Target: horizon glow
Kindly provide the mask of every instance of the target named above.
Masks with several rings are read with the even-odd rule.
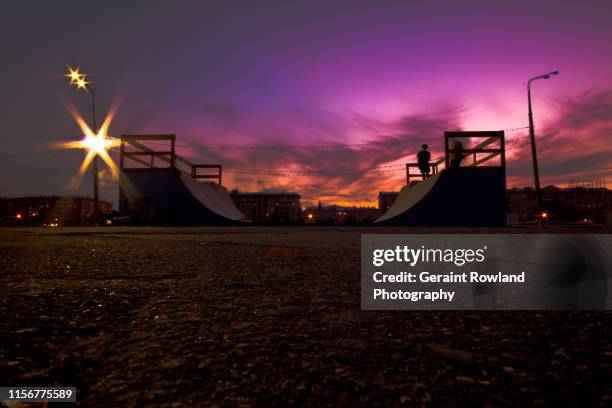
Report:
[[[27,78],[27,82],[7,80],[2,97],[7,110],[5,135],[32,135],[44,141],[77,131],[57,104],[57,97],[74,99],[83,113],[89,101],[69,95],[57,73],[68,62],[87,69],[95,78],[100,116],[104,115],[115,96],[123,96],[123,104],[112,125],[113,134],[175,133],[182,146],[179,152],[195,162],[221,164],[226,168],[268,169],[277,171],[364,170],[349,174],[312,174],[290,177],[225,172],[225,186],[245,191],[290,190],[300,193],[304,203],[373,204],[380,190],[399,190],[405,181],[404,173],[367,173],[367,169],[412,161],[425,138],[434,158],[442,154],[444,130],[497,130],[527,126],[527,79],[557,69],[561,75],[533,82],[533,104],[542,185],[565,185],[570,178],[612,180],[612,48],[612,3],[592,0],[570,5],[551,1],[502,3],[483,1],[388,2],[383,5],[370,2],[310,2],[302,4],[266,1],[256,4],[192,3],[178,10],[170,4],[94,6],[85,13],[62,3],[40,6],[10,5],[5,23],[8,32],[17,31],[25,17],[40,29],[24,33],[8,47],[7,60],[14,61],[4,78]],[[3,165],[16,166],[17,177],[1,179],[5,195],[61,191],[72,162],[48,157],[39,162],[49,177],[43,184],[13,160]],[[532,186],[529,145],[508,150],[508,186]],[[373,147],[269,150],[205,149],[194,145],[237,145],[242,146],[355,144],[377,142]],[[117,187],[112,185],[102,190],[102,196],[115,201]],[[524,138],[528,131],[507,132],[508,140]]]

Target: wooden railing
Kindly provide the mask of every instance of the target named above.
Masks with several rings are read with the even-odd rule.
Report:
[[[499,156],[499,167],[505,167],[505,140],[503,131],[477,131],[459,132],[445,132],[445,156],[432,163],[428,163],[430,170],[430,176],[438,173],[442,164],[446,168],[450,168],[453,155],[462,155],[461,166],[466,167],[466,160],[470,161],[467,166],[472,167],[477,167]],[[408,184],[415,179],[424,180],[427,176],[423,175],[420,171],[418,163],[406,163],[406,179]],[[456,149],[451,146],[451,140],[462,138],[481,138],[485,139],[480,143],[473,147],[467,148]],[[419,171],[414,173],[410,169],[416,169]]]
[[[445,132],[445,167],[450,169],[454,155],[462,155],[463,157],[459,164],[465,166],[465,159],[471,159],[469,166],[477,167],[499,156],[500,161],[498,167],[505,167],[505,144],[504,131],[473,131],[463,132],[460,131],[456,132]],[[482,138],[486,140],[470,148],[455,148],[451,146],[451,140],[456,140],[462,138]],[[490,146],[497,143],[497,147]],[[483,158],[482,154],[487,154]]]
[[[418,163],[406,163],[406,176],[407,184],[410,184],[411,179],[417,179],[424,180],[427,176],[423,175],[420,170]],[[445,159],[440,157],[438,160],[432,163],[428,163],[430,170],[429,177],[438,173],[440,164],[444,163]],[[419,173],[411,173],[410,169],[417,169]]]
[[[194,164],[182,157],[176,155],[176,135],[172,134],[160,134],[158,135],[122,135],[120,149],[120,171],[127,170],[132,171],[158,169],[174,169],[195,179],[215,179],[221,186],[222,178],[222,165],[200,164]],[[156,150],[143,143],[157,143],[165,144],[164,150]],[[199,174],[197,169],[213,169],[218,170],[213,174]],[[139,167],[127,166],[134,163],[139,163]],[[159,166],[162,162],[166,166]],[[129,147],[137,150],[128,150]]]
[[[175,145],[176,137],[173,133],[168,135],[122,135],[120,149],[120,170],[126,169],[126,162],[130,161],[138,163],[148,168],[156,168],[155,158],[158,158],[167,163],[169,163],[171,168],[176,168],[176,154]],[[170,150],[156,151],[140,142],[157,142],[155,141],[170,142]],[[132,151],[126,150],[129,145],[139,150]],[[141,157],[148,158],[147,161]]]
[[[191,173],[191,177],[195,179],[216,179],[219,185],[223,184],[222,183],[222,165],[192,165],[191,168],[192,169]],[[198,174],[197,169],[213,169],[217,170],[217,174]]]

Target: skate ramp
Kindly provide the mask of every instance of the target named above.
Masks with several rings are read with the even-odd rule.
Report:
[[[123,170],[120,175],[120,210],[122,214],[132,215],[140,225],[150,225],[210,226],[232,225],[244,225],[244,216],[234,205],[226,189],[216,183],[208,182],[200,182],[188,176],[182,174],[175,169],[155,169]]]
[[[375,221],[375,225],[388,226],[505,226],[505,176],[504,169],[500,167],[462,167],[458,168],[447,169],[411,187],[405,186],[400,192],[396,201],[385,214]]]
[[[226,189],[218,184],[213,182],[204,182],[198,181],[188,176],[181,174],[181,180],[185,186],[193,196],[197,200],[205,207],[211,211],[225,218],[237,221],[244,219],[244,215],[236,208]]]
[[[386,213],[381,216],[376,222],[382,222],[393,218],[399,216],[404,212],[409,210],[425,197],[431,190],[439,178],[441,173],[438,173],[418,183],[411,186],[407,185],[402,188],[396,200]]]

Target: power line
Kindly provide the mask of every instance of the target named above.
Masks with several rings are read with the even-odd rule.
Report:
[[[204,144],[192,141],[188,142],[179,142],[175,145],[179,147],[188,147],[198,149],[207,149],[214,150],[218,149],[235,150],[264,150],[317,149],[340,148],[350,148],[379,145],[400,144],[412,144],[416,142],[429,142],[440,137],[438,136],[428,136],[430,137],[408,138],[400,140],[380,141],[376,141],[360,143],[340,144],[299,145],[272,145],[252,146]],[[530,127],[520,127],[504,129],[502,130],[510,132],[527,129]],[[167,143],[149,142],[146,144],[161,145],[167,145]]]
[[[408,138],[401,140],[377,141],[358,143],[339,144],[341,143],[306,145],[273,145],[251,146],[230,145],[218,144],[201,144],[197,142],[179,142],[175,144],[179,147],[186,147],[206,149],[249,150],[272,150],[295,149],[317,149],[340,148],[349,148],[369,146],[395,144],[411,144],[417,142],[425,142],[437,139],[440,136],[430,136],[430,137]],[[27,144],[46,143],[51,141],[36,139],[27,139],[22,138],[0,142],[0,144]],[[520,127],[503,129],[503,131],[510,132],[521,130],[530,128],[527,126],[525,127]],[[160,145],[165,145],[164,143],[154,142],[147,142],[147,144]]]
[[[372,173],[392,173],[401,171],[404,172],[405,165],[401,165],[402,168],[382,170],[369,169],[361,170],[330,170],[308,171],[278,171],[268,170],[244,169],[223,169],[224,172],[228,172],[244,174],[274,176],[301,176],[324,175],[330,176],[355,174]]]
[[[284,176],[293,175],[323,174],[327,173],[338,174],[359,174],[367,172],[392,172],[403,171],[405,164],[399,164],[395,165],[385,165],[379,166],[369,169],[360,169],[356,170],[340,169],[316,170],[281,171],[272,169],[254,169],[232,168],[223,169],[224,171],[249,174],[274,175]],[[15,153],[6,155],[1,155],[0,159],[29,156],[38,154],[47,153],[47,151],[42,150],[40,151]],[[528,135],[524,135],[517,138],[507,141],[506,144],[515,144],[507,150],[515,149],[530,144],[530,141],[518,144],[517,143],[522,139],[528,138]],[[364,145],[364,144],[343,145],[348,146]],[[394,170],[384,170],[386,169],[396,169]],[[414,138],[411,142],[415,142]],[[514,128],[517,129],[524,129],[522,128]],[[324,145],[317,145],[321,147]],[[299,146],[293,146],[297,148]]]
[[[44,151],[34,151],[32,152],[25,152],[10,154],[4,155],[0,155],[0,159],[4,159],[18,157],[28,156],[40,154],[44,153],[48,153]]]
[[[396,164],[392,165],[384,165],[378,166],[368,169],[339,169],[323,170],[326,171],[359,171],[378,170],[382,170],[390,168],[394,168],[405,167],[405,164]],[[246,170],[251,171],[277,171],[272,169],[253,169],[231,168],[227,168],[229,169],[239,171]],[[322,170],[290,170],[286,172],[310,173],[317,173]]]
[[[310,170],[303,170],[287,171],[271,169],[262,169],[224,168],[223,171],[238,173],[257,175],[288,176],[326,175],[331,175],[360,174],[367,173],[384,173],[404,171],[406,164],[397,164],[395,165],[389,165],[377,166],[373,168],[356,170],[342,169]],[[522,147],[530,144],[530,140],[516,145],[518,141],[527,137],[528,135],[510,141],[516,144],[508,149],[508,150]]]
[[[393,165],[383,165],[368,169],[334,169],[312,170],[287,170],[265,169],[227,168],[223,171],[238,173],[256,175],[281,176],[334,175],[364,174],[367,173],[388,173],[404,171],[406,164],[397,164]],[[181,143],[177,146],[206,149],[217,147],[222,148],[251,150],[268,149],[306,149],[311,148],[318,149],[323,148],[356,147],[384,144],[388,144],[390,142],[379,141],[375,142],[348,144],[318,145],[267,146],[237,146],[231,147],[220,145],[216,146],[212,145],[201,145],[193,143]],[[519,143],[522,140],[526,139],[529,135],[524,135],[505,142],[510,146],[508,150],[515,149],[530,144],[530,141]],[[37,151],[33,152],[26,152],[4,155],[0,156],[0,159],[28,156],[46,152],[44,151]],[[428,141],[433,139],[433,137],[394,141],[391,143],[414,143],[420,141]],[[527,127],[514,128],[504,129],[504,131],[516,131],[529,128]],[[155,142],[149,142],[155,144]]]
[[[272,145],[250,146],[226,145],[206,145],[195,142],[185,143],[177,143],[177,147],[185,147],[198,149],[215,150],[219,149],[228,150],[272,150],[317,149],[350,148],[380,145],[405,144],[411,144],[417,142],[426,142],[434,140],[432,136],[431,138],[422,138],[402,140],[384,141],[376,141],[364,143],[342,144],[301,145]],[[151,144],[161,145],[164,143],[148,142]]]
[[[503,131],[508,132],[516,131],[521,130],[528,129],[531,127],[527,126],[523,126],[525,127],[519,127],[513,128],[503,129]]]

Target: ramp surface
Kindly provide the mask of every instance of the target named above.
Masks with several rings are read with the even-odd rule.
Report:
[[[433,175],[425,180],[411,186],[407,185],[402,188],[396,200],[386,213],[381,216],[376,222],[380,222],[394,218],[411,209],[429,193],[442,173],[438,173]]]
[[[375,221],[375,225],[398,226],[505,226],[505,173],[502,167],[462,167],[444,170],[411,187],[405,186],[400,192],[397,199],[385,214]]]
[[[203,206],[217,214],[226,218],[237,221],[244,219],[244,215],[236,208],[226,189],[217,183],[211,182],[201,182],[185,175],[180,175],[181,179],[183,183],[196,200],[198,200]]]
[[[218,184],[210,182],[200,182],[173,169],[138,169],[136,170],[123,170],[120,175],[120,212],[125,215],[133,215],[142,225],[176,225],[211,226],[243,224],[244,216],[234,205],[226,189]]]

